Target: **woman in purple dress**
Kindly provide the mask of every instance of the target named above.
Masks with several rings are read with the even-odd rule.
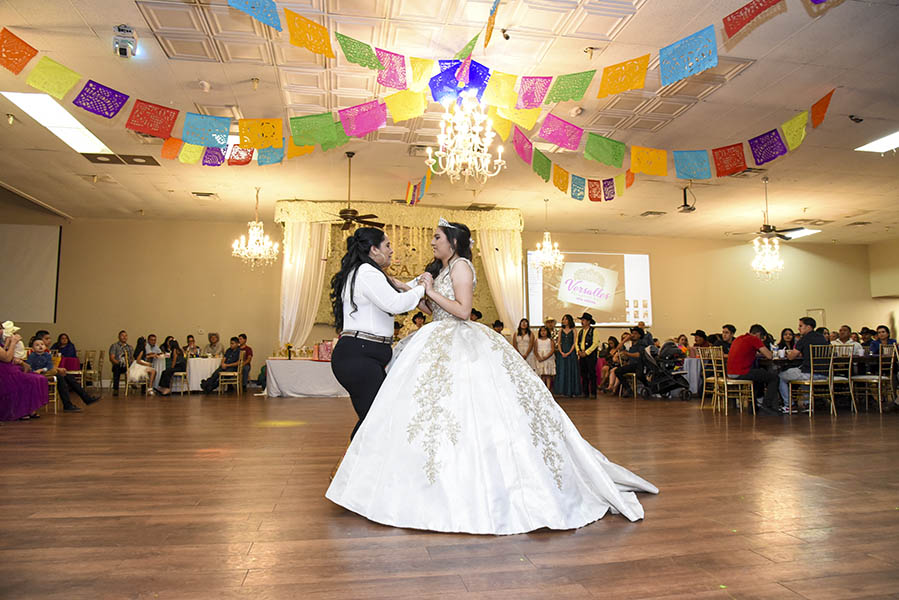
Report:
[[[14,359],[14,351],[16,344],[21,338],[15,333],[19,327],[12,326],[0,332],[0,421],[13,421],[34,414],[38,409],[49,402],[48,381],[43,375],[22,372],[21,359]]]

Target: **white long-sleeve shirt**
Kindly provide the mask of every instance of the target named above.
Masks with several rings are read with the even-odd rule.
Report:
[[[344,330],[360,331],[379,336],[392,338],[394,334],[394,315],[411,310],[417,306],[424,294],[424,286],[415,284],[410,291],[398,292],[389,284],[384,274],[371,265],[363,263],[359,266],[356,274],[353,298],[358,308],[354,311],[350,298],[350,283],[352,274],[348,277],[343,289],[343,302]]]

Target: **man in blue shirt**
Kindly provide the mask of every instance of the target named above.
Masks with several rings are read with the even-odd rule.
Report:
[[[802,365],[788,369],[780,373],[780,394],[784,404],[783,413],[797,412],[790,404],[789,382],[796,380],[808,380],[811,369],[811,361],[812,355],[811,346],[816,345],[826,346],[830,344],[829,340],[815,330],[816,322],[814,318],[806,316],[799,319],[798,330],[801,336],[794,349],[787,352],[786,359],[793,359],[802,358]],[[816,375],[814,379],[826,379],[826,375]]]
[[[202,381],[201,386],[204,393],[209,394],[217,388],[219,383],[219,375],[221,371],[236,371],[240,360],[240,351],[239,339],[233,336],[230,340],[230,346],[225,352],[220,366],[209,378]]]
[[[43,375],[49,379],[55,376],[58,394],[63,404],[64,412],[79,412],[83,410],[72,403],[70,397],[70,390],[75,392],[87,406],[101,399],[89,395],[72,375],[67,374],[66,370],[54,366],[53,359],[47,350],[44,340],[35,337],[32,341],[32,351],[26,361],[33,372]]]

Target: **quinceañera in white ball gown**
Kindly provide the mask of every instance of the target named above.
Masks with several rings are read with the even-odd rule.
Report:
[[[644,511],[634,492],[658,493],[656,486],[609,460],[583,438],[540,379],[508,341],[485,325],[457,318],[436,305],[432,321],[404,341],[371,408],[352,441],[326,495],[333,502],[378,523],[397,527],[478,534],[517,534],[544,528],[563,530],[582,527],[603,517],[609,509],[634,521],[644,518]],[[434,278],[434,290],[451,300],[456,298],[450,272],[456,269],[475,269],[468,259],[456,257]]]

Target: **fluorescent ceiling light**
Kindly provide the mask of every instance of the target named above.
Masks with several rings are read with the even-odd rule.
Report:
[[[855,151],[876,152],[881,153],[896,149],[899,145],[899,131],[897,131],[860,147],[856,148]]]
[[[85,127],[49,95],[40,93],[0,92],[0,93],[69,146],[79,153],[108,154],[114,154],[108,147]]]
[[[787,238],[791,240],[819,233],[821,232],[821,230],[815,229],[811,229],[803,227],[794,231],[784,232],[778,232],[787,237]]]

